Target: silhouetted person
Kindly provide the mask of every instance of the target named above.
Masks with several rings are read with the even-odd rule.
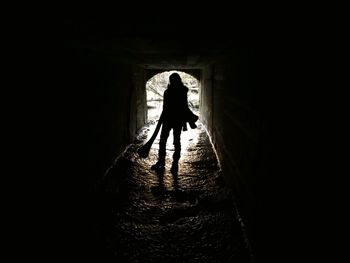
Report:
[[[177,172],[178,168],[178,162],[180,158],[181,148],[181,142],[180,137],[182,128],[186,131],[186,122],[189,122],[191,127],[194,128],[197,126],[193,123],[198,120],[198,116],[193,114],[188,107],[187,95],[188,89],[182,82],[181,77],[176,73],[172,73],[169,78],[169,83],[167,88],[164,93],[163,100],[163,110],[159,121],[162,122],[162,128],[160,138],[158,158],[158,162],[152,166],[152,169],[161,169],[165,167],[166,147],[167,139],[172,128],[174,141],[173,142],[175,150],[173,156],[173,161],[171,169],[172,172]]]

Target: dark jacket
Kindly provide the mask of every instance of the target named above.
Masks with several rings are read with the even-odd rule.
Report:
[[[188,102],[187,98],[188,88],[185,86],[174,86],[168,85],[168,87],[165,91],[164,94],[162,118],[163,122],[171,126],[182,126],[186,131],[186,122],[190,123],[191,127],[195,127],[194,122],[198,121],[198,116],[192,113],[188,106]]]

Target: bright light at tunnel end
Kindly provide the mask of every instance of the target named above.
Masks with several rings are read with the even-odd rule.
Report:
[[[196,78],[189,74],[181,71],[173,70],[171,71],[166,71],[159,73],[155,75],[147,81],[146,85],[147,107],[148,111],[147,114],[148,118],[147,122],[158,120],[162,111],[163,101],[163,94],[168,84],[169,80],[169,76],[173,73],[178,73],[180,76],[185,86],[189,88],[188,97],[188,101],[189,107],[195,114],[199,116],[199,110],[200,100],[199,102],[200,82]]]

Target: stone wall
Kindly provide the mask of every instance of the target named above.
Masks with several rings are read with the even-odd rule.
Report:
[[[264,121],[261,112],[262,98],[259,97],[260,92],[255,84],[255,64],[253,51],[250,49],[235,49],[221,60],[203,69],[201,100],[201,112],[202,120],[209,132],[218,154],[221,162],[226,182],[230,185],[236,198],[236,202],[251,239],[254,240],[254,229],[256,225],[255,219],[258,207],[257,192],[257,182],[264,171],[262,170],[263,146],[263,131]]]

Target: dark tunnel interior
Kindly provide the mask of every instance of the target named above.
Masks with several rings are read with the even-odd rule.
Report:
[[[261,250],[259,236],[259,215],[262,203],[259,198],[259,184],[266,174],[266,159],[269,151],[268,124],[264,107],[264,95],[257,83],[257,49],[236,47],[234,37],[235,33],[227,29],[215,33],[215,28],[185,28],[180,25],[161,23],[126,23],[101,20],[66,18],[64,22],[64,48],[60,60],[57,93],[66,98],[61,107],[68,117],[64,120],[65,125],[58,128],[64,136],[57,138],[58,144],[69,145],[63,158],[68,165],[61,168],[60,173],[70,174],[58,178],[65,187],[60,198],[64,208],[59,220],[66,228],[60,234],[66,236],[62,242],[74,259],[91,259],[95,262],[109,262],[105,255],[106,251],[103,243],[96,232],[95,226],[112,219],[105,212],[106,196],[100,193],[100,188],[108,170],[114,162],[137,137],[139,133],[147,123],[146,82],[157,73],[172,70],[184,71],[200,80],[200,123],[208,135],[221,167],[222,184],[233,193],[235,206],[246,231],[246,235],[254,257],[258,259]],[[122,203],[122,199],[113,199],[113,202]],[[134,258],[131,262],[144,262]]]

